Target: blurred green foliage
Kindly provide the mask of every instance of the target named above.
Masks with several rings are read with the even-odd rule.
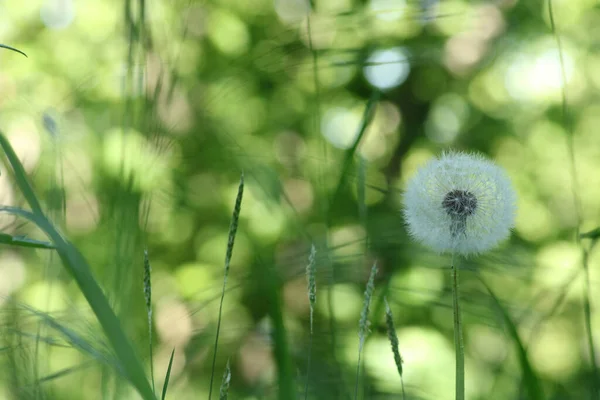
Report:
[[[305,270],[312,244],[317,248],[317,296],[310,366],[309,399],[348,399],[353,392],[358,350],[358,325],[364,288],[374,259],[379,267],[360,383],[362,399],[400,398],[401,385],[385,331],[383,296],[387,297],[394,312],[408,398],[453,399],[454,363],[448,258],[431,253],[408,240],[400,212],[401,191],[414,170],[432,156],[450,148],[483,152],[508,171],[519,195],[517,224],[510,241],[489,254],[461,261],[467,399],[527,399],[517,355],[501,314],[474,272],[480,273],[512,317],[548,399],[585,399],[600,381],[592,372],[583,314],[584,299],[591,303],[591,327],[598,336],[600,320],[594,310],[600,299],[594,290],[600,268],[598,249],[575,236],[600,226],[600,52],[600,6],[592,0],[557,0],[552,3],[557,31],[553,35],[546,1],[315,0],[312,9],[304,0],[204,1],[31,0],[0,3],[0,42],[24,51],[30,58],[0,48],[0,129],[6,133],[30,176],[50,218],[82,251],[142,358],[149,364],[147,320],[143,292],[143,252],[147,247],[151,264],[155,379],[159,393],[173,348],[168,398],[207,398],[228,231],[240,174],[244,173],[246,186],[225,298],[215,377],[220,377],[231,360],[230,399],[275,398],[278,388],[278,363],[272,340],[274,302],[278,302],[299,399],[303,394],[309,345],[309,306]],[[0,305],[2,324],[0,398],[138,398],[113,367],[106,341],[77,288],[50,250],[1,246],[0,251]],[[35,228],[9,216],[0,214],[2,233],[46,241]],[[0,178],[1,205],[25,205],[3,161]],[[77,336],[85,352],[39,315],[49,316]],[[352,151],[370,99],[378,98],[357,149]],[[588,262],[592,295],[586,295],[583,261]]]

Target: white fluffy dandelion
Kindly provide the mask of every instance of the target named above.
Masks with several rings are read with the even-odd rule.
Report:
[[[516,197],[509,178],[502,169],[481,156],[473,154],[450,152],[432,160],[418,170],[409,183],[404,198],[404,215],[411,237],[440,253],[448,252],[466,255],[474,253],[482,253],[494,247],[500,242],[508,237],[514,222],[516,207]]]

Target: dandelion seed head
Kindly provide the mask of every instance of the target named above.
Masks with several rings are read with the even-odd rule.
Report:
[[[465,255],[481,253],[491,249],[508,237],[514,224],[516,208],[516,196],[509,179],[503,169],[479,155],[465,153],[449,152],[429,162],[418,170],[409,182],[404,197],[404,216],[410,235],[416,240],[440,253],[453,252]]]
[[[447,193],[442,201],[442,205],[446,211],[451,217],[454,216],[458,218],[466,217],[474,213],[477,207],[477,199],[474,194],[468,191],[455,189]]]

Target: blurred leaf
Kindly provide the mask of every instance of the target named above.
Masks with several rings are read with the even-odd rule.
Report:
[[[579,237],[583,239],[583,238],[596,240],[596,239],[600,238],[600,227],[585,233],[580,234]]]
[[[353,145],[345,152],[344,159],[339,179],[331,200],[331,208],[333,208],[339,196],[340,196],[350,170],[354,156],[365,133],[374,116],[375,109],[381,95],[380,91],[374,91],[366,104],[360,126]]]
[[[479,279],[485,287],[490,295],[495,305],[501,314],[510,336],[514,342],[518,355],[519,361],[523,375],[523,381],[529,395],[529,399],[536,400],[543,400],[545,397],[542,388],[541,382],[530,363],[527,354],[526,350],[521,340],[517,329],[510,316],[487,284],[486,284],[480,276]]]

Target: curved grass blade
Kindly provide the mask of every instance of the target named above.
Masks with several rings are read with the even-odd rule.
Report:
[[[43,377],[38,380],[37,383],[45,383],[50,382],[54,380],[62,378],[76,372],[80,372],[82,370],[95,366],[94,359],[89,361],[83,362],[75,366],[63,369],[59,371]]]
[[[103,329],[122,367],[124,373],[127,378],[145,400],[154,400],[155,396],[145,374],[144,369],[129,340],[122,329],[120,322],[99,285],[95,279],[87,262],[75,246],[62,236],[42,211],[41,205],[29,182],[23,166],[17,156],[5,135],[0,132],[0,144],[13,170],[16,183],[33,212],[12,210],[17,214],[27,217],[46,233],[54,245],[64,266],[73,278],[92,309]]]
[[[529,361],[526,350],[520,338],[516,327],[508,313],[502,305],[489,286],[488,286],[480,276],[479,279],[485,287],[492,299],[496,307],[502,315],[503,320],[514,343],[516,348],[523,375],[523,380],[528,394],[528,398],[532,400],[544,400],[545,398],[540,381]]]
[[[23,55],[23,56],[28,57],[23,51],[17,49],[10,46],[4,45],[5,44],[0,44],[0,48],[8,49]]]
[[[174,353],[175,349],[173,349],[170,358],[167,371],[165,377],[165,381],[162,392],[161,399],[162,400],[166,399],[166,393],[167,391],[170,378],[171,370],[174,357]]]

